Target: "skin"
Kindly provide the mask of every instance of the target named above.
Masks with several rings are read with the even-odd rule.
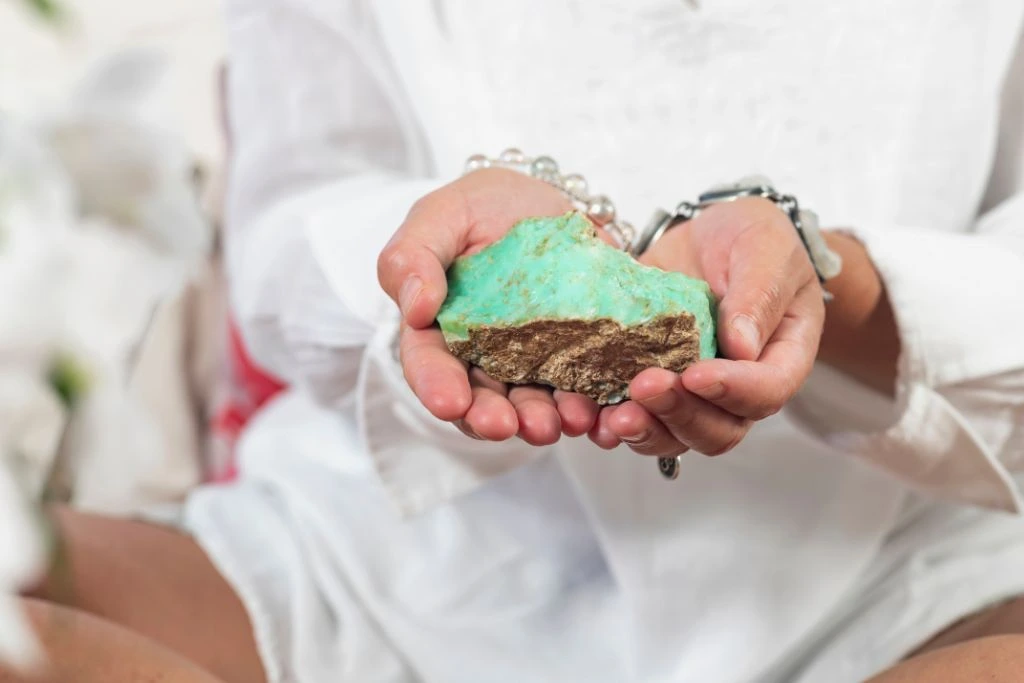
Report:
[[[719,342],[724,358],[699,362],[680,375],[649,368],[631,381],[629,402],[601,409],[585,397],[534,387],[508,387],[467,366],[449,353],[433,321],[446,295],[445,269],[459,256],[473,253],[500,238],[517,221],[528,216],[560,215],[571,205],[548,184],[510,171],[491,169],[472,173],[427,196],[416,205],[378,259],[379,282],[403,311],[402,362],[406,379],[425,407],[439,419],[453,422],[473,438],[500,441],[516,436],[533,445],[552,445],[562,436],[586,435],[601,448],[612,449],[624,443],[639,454],[665,456],[693,450],[710,456],[725,453],[742,441],[754,422],[778,412],[806,380],[816,360],[831,364],[864,384],[892,394],[900,345],[896,325],[881,281],[862,245],[841,233],[829,233],[828,240],[844,259],[844,272],[828,284],[835,297],[826,314],[821,288],[800,239],[785,215],[766,199],[748,198],[712,207],[663,236],[640,260],[648,264],[708,280],[719,301]]]
[[[546,184],[508,170],[490,169],[476,172],[421,199],[383,251],[378,262],[378,277],[383,287],[403,311],[400,350],[406,380],[426,408],[437,418],[457,424],[467,436],[499,442],[517,436],[534,446],[555,443],[562,435],[577,436],[589,432],[598,416],[597,405],[583,396],[533,387],[508,387],[470,369],[449,353],[439,330],[432,324],[447,292],[445,270],[457,257],[475,252],[499,239],[518,220],[531,216],[558,216],[573,208],[561,193]]]
[[[82,612],[35,600],[23,600],[23,606],[27,617],[40,638],[46,658],[42,666],[31,672],[16,672],[0,666],[0,683],[143,683],[224,683],[179,655],[149,639],[106,620]]]
[[[913,658],[871,679],[868,683],[927,683],[946,680],[950,683],[1016,683],[1024,670],[1024,635],[1002,635],[985,637],[963,642]]]
[[[711,207],[691,222],[667,234],[641,260],[667,270],[676,270],[708,280],[720,301],[719,340],[725,358],[700,362],[680,375],[657,369],[642,372],[631,384],[631,402],[602,411],[590,437],[601,447],[614,448],[621,442],[643,455],[676,455],[690,450],[714,456],[730,451],[746,436],[753,423],[778,412],[798,392],[816,360],[832,365],[858,381],[885,394],[893,394],[900,345],[896,325],[882,282],[862,245],[852,238],[835,232],[826,235],[831,247],[844,258],[843,273],[827,284],[835,299],[825,308],[820,287],[804,249],[787,218],[773,204],[757,198]]]
[[[832,249],[841,255],[844,265],[842,273],[827,284],[835,299],[829,304],[818,356],[819,360],[836,368],[883,394],[893,396],[900,345],[895,318],[882,281],[862,244],[855,239],[839,232],[831,232],[825,236]]]
[[[47,577],[27,593],[26,597],[61,606],[70,613],[90,615],[105,624],[113,624],[186,659],[223,683],[254,683],[265,680],[248,617],[242,603],[199,546],[192,539],[169,529],[145,523],[86,514],[55,508],[52,518],[64,546]],[[81,630],[76,630],[87,642],[112,636],[95,621],[83,620]],[[60,625],[55,622],[39,622],[44,634]],[[137,651],[145,652],[141,639]]]

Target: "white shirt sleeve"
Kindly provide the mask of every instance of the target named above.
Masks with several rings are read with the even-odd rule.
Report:
[[[254,359],[289,383],[307,385],[322,401],[337,402],[353,391],[362,351],[390,303],[378,286],[375,273],[376,257],[413,202],[439,184],[429,179],[425,148],[366,2],[328,2],[323,0],[228,0],[227,9],[229,63],[227,79],[231,158],[226,228],[226,250],[233,311]]]
[[[1017,512],[1024,512],[1024,500],[1011,472],[1024,471],[1024,41],[1005,80],[997,154],[982,214],[969,232],[949,234],[905,226],[857,230],[883,280],[894,311],[902,345],[894,406],[825,368],[820,368],[786,412],[811,433],[892,473],[912,487],[949,500]],[[863,406],[874,406],[873,416]]]
[[[394,350],[399,320],[398,310],[377,284],[375,261],[415,200],[442,184],[431,175],[423,140],[367,0],[228,0],[229,71],[227,76],[233,163],[230,170],[226,246],[232,309],[253,359],[286,381],[310,391],[317,400],[356,421],[362,444],[403,513],[414,513],[542,456],[548,449],[523,448],[521,442],[487,443],[468,439],[452,425],[432,418],[408,388]]]

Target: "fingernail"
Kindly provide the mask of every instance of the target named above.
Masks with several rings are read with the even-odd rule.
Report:
[[[754,350],[759,353],[761,349],[760,338],[760,334],[757,326],[753,319],[746,315],[741,314],[733,318],[731,325],[734,331],[747,341]]]
[[[470,438],[477,440],[484,440],[464,419],[455,424],[463,433]]]
[[[724,384],[720,382],[715,382],[707,386],[694,389],[694,392],[702,398],[712,401],[721,399],[725,395],[726,391]]]
[[[417,298],[422,290],[423,286],[422,280],[417,276],[410,276],[402,285],[399,292],[399,306],[402,312],[403,316],[408,317],[410,311]]]
[[[620,439],[625,443],[634,445],[639,444],[647,440],[650,435],[650,431],[644,431],[639,434],[627,436],[621,436]]]

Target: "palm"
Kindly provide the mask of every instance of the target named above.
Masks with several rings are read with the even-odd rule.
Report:
[[[535,445],[553,444],[563,433],[573,436],[587,432],[597,415],[596,404],[581,396],[534,386],[509,387],[490,378],[477,369],[471,369],[450,354],[434,320],[447,292],[445,271],[454,259],[480,250],[500,239],[521,219],[534,216],[559,215],[571,209],[571,204],[558,190],[543,182],[506,170],[478,171],[422,199],[381,256],[377,269],[383,286],[399,303],[405,321],[401,337],[401,357],[406,379],[423,404],[438,418],[456,423],[467,435],[488,440],[504,440],[516,435]]]
[[[721,300],[728,288],[730,266],[744,253],[757,248],[756,235],[751,232],[749,225],[738,222],[723,220],[724,217],[709,216],[710,220],[702,218],[685,223],[667,232],[656,245],[641,257],[642,262],[667,270],[673,270],[708,282],[714,294]]]
[[[680,376],[656,369],[643,372],[629,387],[633,401],[602,413],[593,436],[600,445],[610,446],[624,440],[639,452],[652,455],[677,454],[690,448],[706,453],[723,453],[741,440],[753,421],[777,411],[797,389],[813,365],[824,316],[821,291],[800,240],[785,215],[765,200],[751,199],[713,207],[664,235],[642,260],[648,264],[705,279],[720,302],[718,309],[718,340],[722,358],[699,362]]]

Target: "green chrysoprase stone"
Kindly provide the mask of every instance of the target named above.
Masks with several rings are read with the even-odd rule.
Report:
[[[504,238],[473,255],[457,259],[447,273],[449,293],[436,319],[452,352],[500,381],[518,384],[539,383],[588,395],[604,405],[626,399],[629,381],[646,367],[662,367],[678,372],[699,359],[715,356],[715,299],[706,282],[643,265],[625,253],[601,241],[589,219],[576,211],[557,217],[529,218],[518,223]]]

